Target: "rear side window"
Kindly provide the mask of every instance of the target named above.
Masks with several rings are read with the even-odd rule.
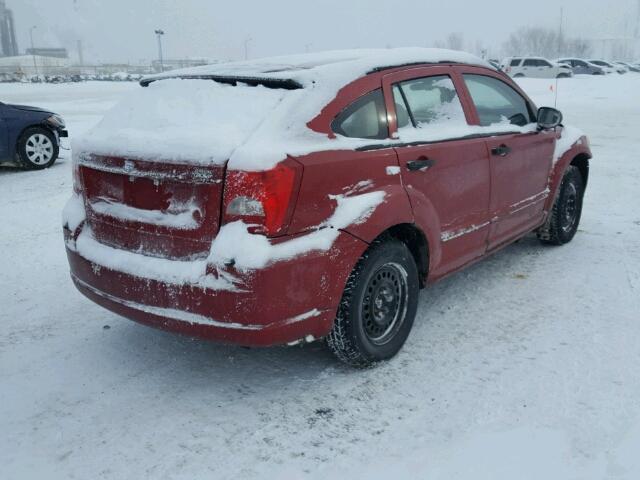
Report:
[[[467,125],[466,118],[454,85],[449,76],[434,76],[404,81],[394,86],[394,96],[398,118],[398,124],[399,128],[410,123],[418,128],[436,125]]]
[[[388,127],[386,107],[382,90],[378,89],[361,97],[339,114],[334,120],[332,124],[332,130],[337,134],[347,137],[369,139],[384,139],[388,138]]]
[[[534,121],[532,113],[527,101],[513,88],[500,80],[490,77],[480,75],[464,74],[464,79],[477,110],[481,126],[487,126],[508,120],[512,124],[520,126],[526,125]]]
[[[521,59],[512,59],[510,65],[510,66],[514,67],[520,65]]]

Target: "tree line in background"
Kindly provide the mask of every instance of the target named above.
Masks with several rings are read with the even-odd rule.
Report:
[[[457,50],[471,50],[481,56],[495,56],[499,53],[503,56],[526,55],[532,55],[550,58],[552,59],[565,56],[572,56],[583,58],[590,56],[592,52],[592,46],[589,41],[581,38],[572,38],[566,37],[556,30],[542,27],[526,27],[513,32],[503,44],[501,52],[490,52],[484,47],[481,41],[477,41],[473,46],[467,45],[462,34],[455,32],[450,34],[442,41],[436,42],[435,47]]]

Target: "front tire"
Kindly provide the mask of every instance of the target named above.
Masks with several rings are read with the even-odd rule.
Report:
[[[559,246],[570,242],[574,237],[578,229],[581,217],[584,192],[584,181],[578,168],[574,166],[569,166],[563,177],[558,195],[554,203],[548,220],[544,226],[538,230],[537,235],[540,241],[545,244]]]
[[[327,344],[339,360],[351,366],[365,367],[380,361],[389,359],[396,355],[405,342],[411,330],[416,314],[419,291],[419,282],[417,266],[411,253],[404,243],[394,239],[385,239],[374,242],[361,258],[349,278],[346,286],[333,328],[327,339]]]
[[[57,159],[59,154],[59,147],[55,137],[51,131],[41,127],[31,127],[24,131],[18,140],[17,145],[17,152],[18,160],[21,166],[27,169],[34,170],[39,170],[51,167]]]

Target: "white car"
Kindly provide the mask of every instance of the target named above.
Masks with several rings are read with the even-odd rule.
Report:
[[[610,74],[615,73],[624,74],[628,72],[628,69],[621,67],[623,66],[614,65],[610,63],[603,60],[589,60],[589,62],[599,66],[604,70],[606,74]]]
[[[542,57],[510,57],[503,60],[502,65],[502,69],[510,76],[516,78],[522,77],[543,78],[565,78],[573,76],[573,71],[571,67],[565,64],[559,64]]]

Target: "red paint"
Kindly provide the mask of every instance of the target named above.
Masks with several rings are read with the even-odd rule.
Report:
[[[430,144],[397,146],[386,140],[370,140],[378,148],[361,151],[323,151],[285,160],[274,170],[266,173],[228,172],[222,167],[193,167],[149,162],[142,159],[94,158],[79,169],[78,179],[87,211],[87,223],[76,232],[64,231],[69,242],[89,225],[97,240],[113,247],[172,259],[205,258],[218,231],[225,222],[239,219],[225,214],[228,204],[238,195],[257,198],[265,207],[265,217],[249,219],[277,242],[287,241],[317,228],[333,214],[337,202],[331,196],[384,190],[386,199],[365,222],[347,227],[328,252],[310,252],[293,260],[273,263],[265,268],[242,274],[229,265],[227,271],[242,280],[244,292],[229,292],[144,279],[93,265],[68,248],[72,277],[81,292],[100,305],[140,323],[193,336],[246,345],[274,345],[300,340],[307,336],[322,337],[329,333],[348,276],[370,242],[395,225],[410,224],[423,233],[428,243],[428,271],[425,280],[431,283],[480,259],[544,224],[566,167],[578,156],[592,157],[586,139],[578,143],[553,166],[552,159],[557,131],[451,140]],[[398,127],[391,86],[399,81],[426,76],[447,75],[453,80],[469,125],[479,125],[478,115],[462,76],[468,73],[490,76],[508,84],[534,106],[521,89],[507,76],[485,68],[455,65],[400,67],[370,74],[346,86],[307,126],[332,138],[331,120],[359,97],[378,88],[384,91],[391,138]],[[92,203],[103,198],[141,210],[169,211],[171,200],[193,201],[198,205],[197,228],[183,229],[116,220],[94,212]],[[428,171],[410,171],[406,163],[419,159],[434,160]],[[214,320],[213,326],[178,319],[180,311]],[[504,157],[493,154],[492,149],[508,145],[510,152]],[[313,316],[296,321],[296,317],[316,310]],[[169,310],[178,312],[174,317],[158,314]],[[137,303],[150,308],[134,308]]]

